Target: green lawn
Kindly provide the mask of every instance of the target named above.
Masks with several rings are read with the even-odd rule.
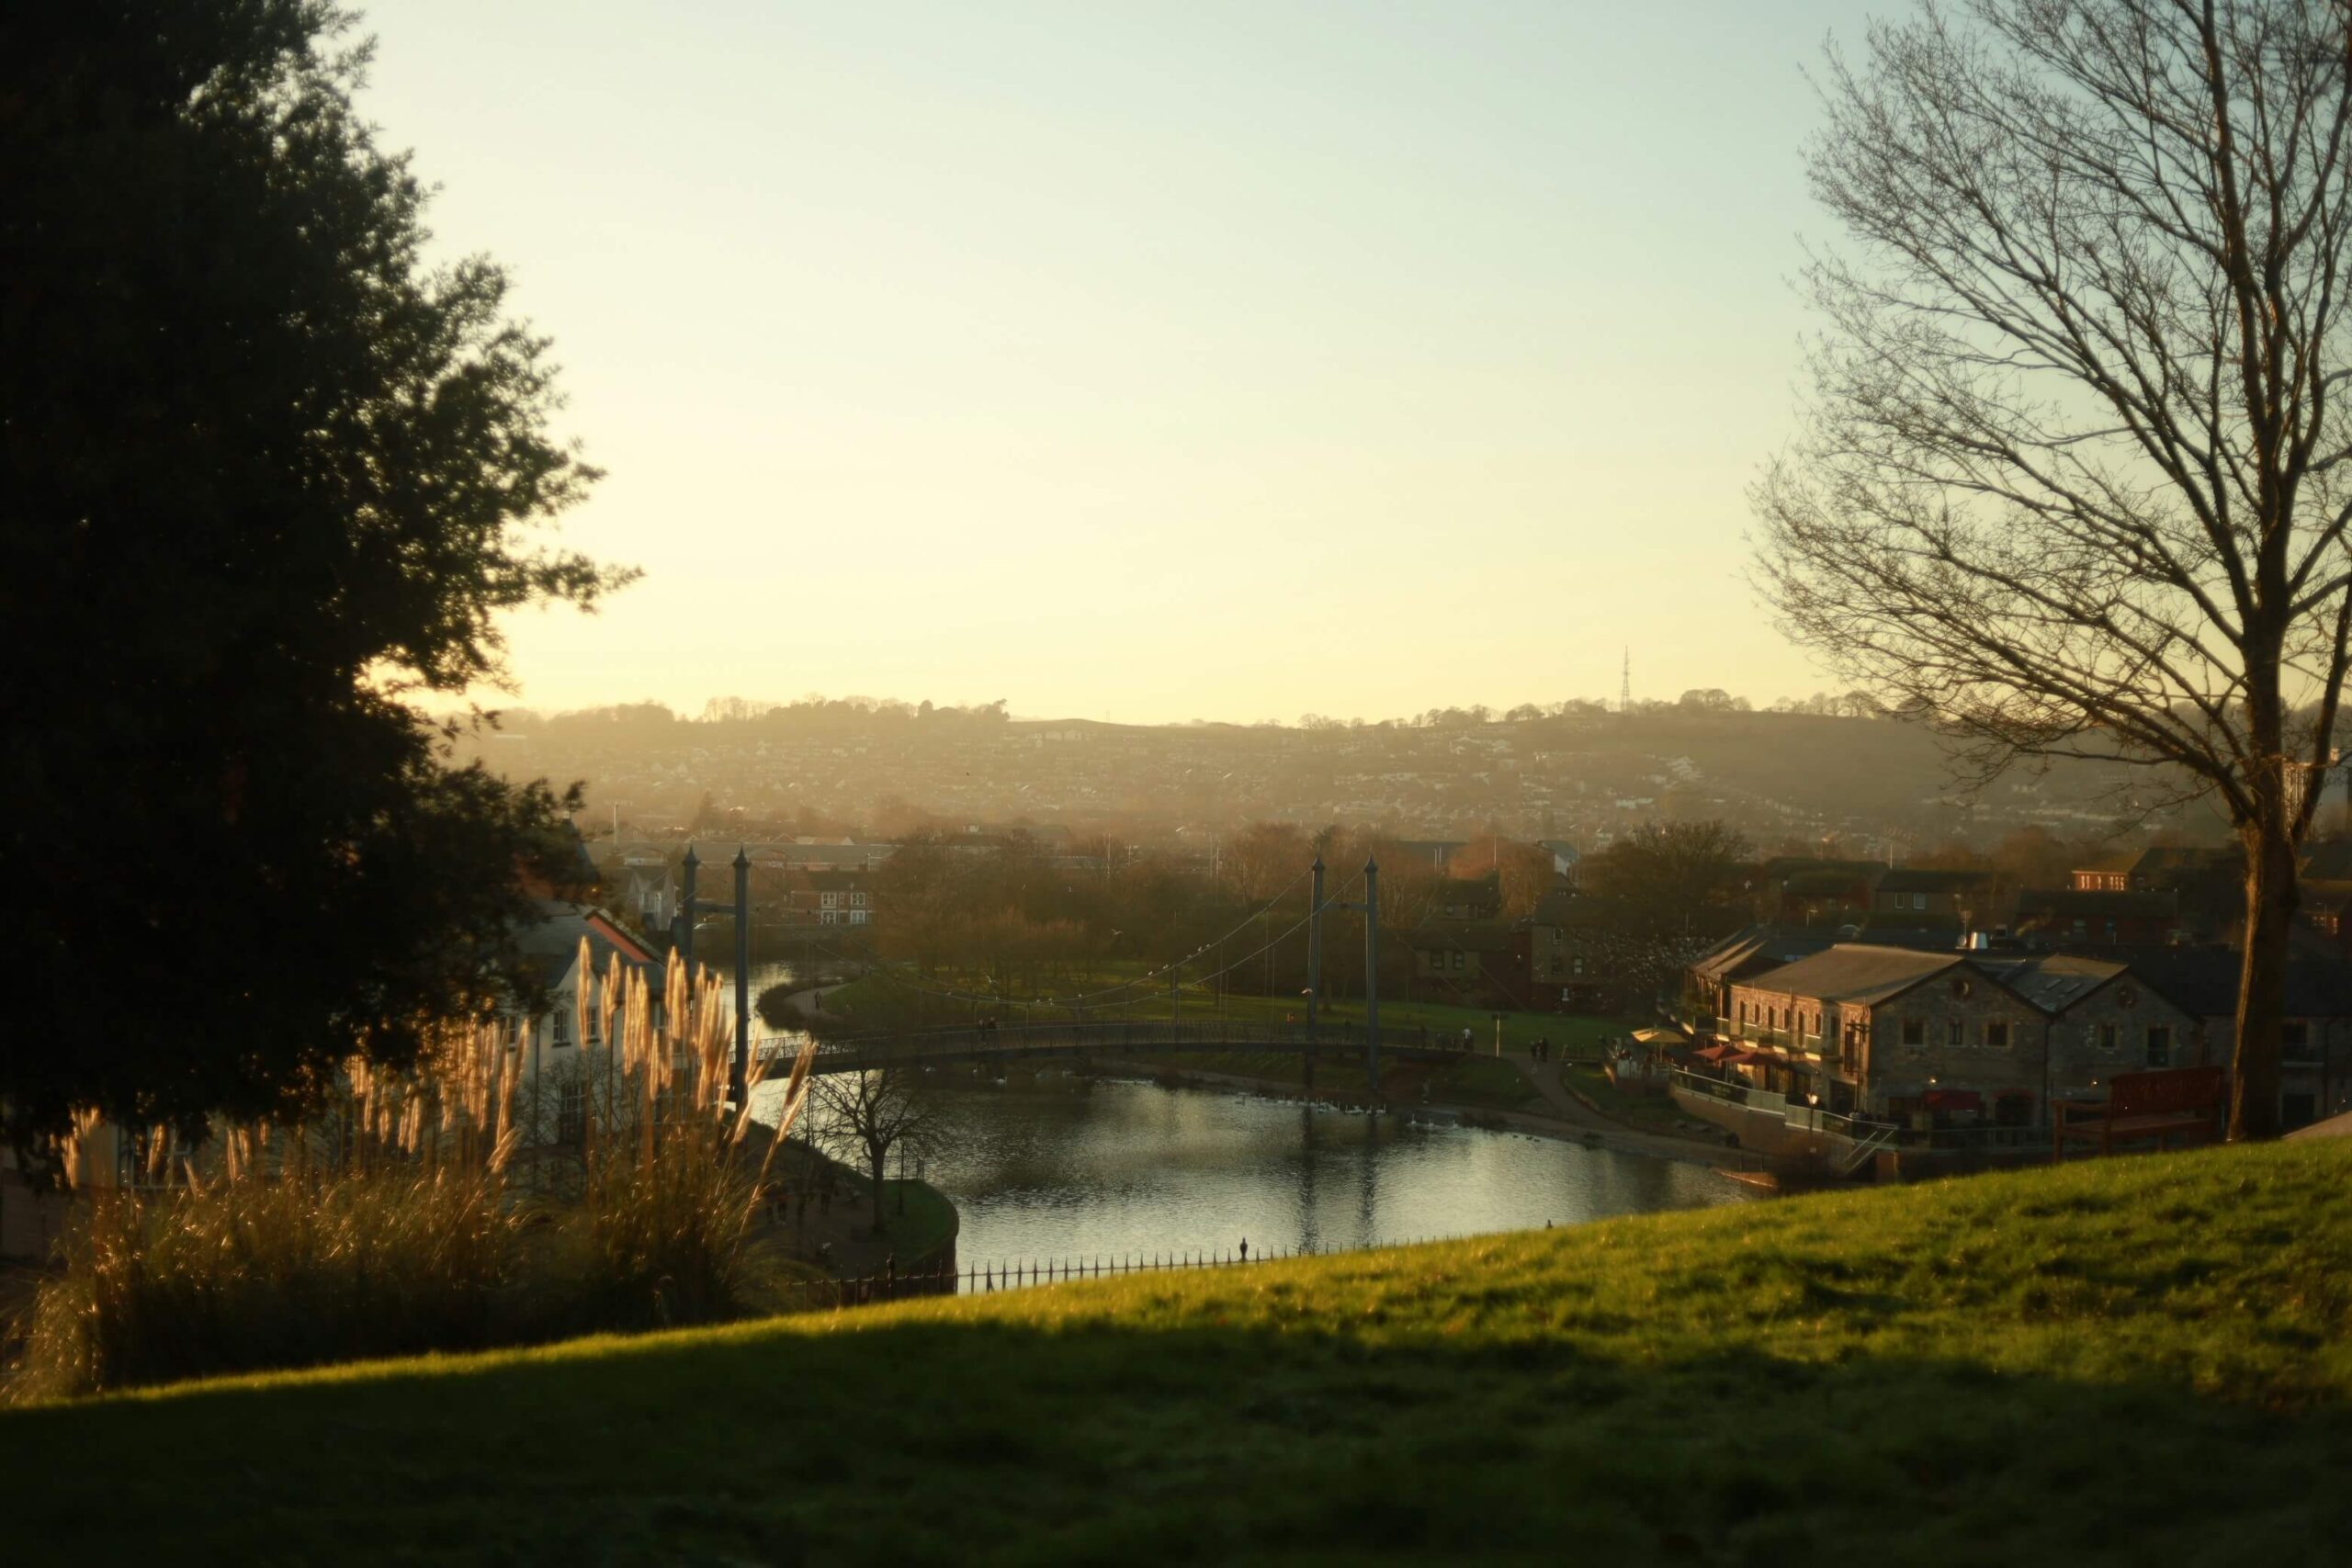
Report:
[[[1564,1068],[1563,1081],[1609,1116],[1640,1129],[1669,1134],[1680,1134],[1700,1119],[1689,1115],[1664,1094],[1649,1095],[1619,1090],[1600,1067],[1579,1064]],[[1721,1133],[1711,1131],[1705,1134],[1710,1142],[1721,1142]]]
[[[1440,1067],[1430,1080],[1430,1098],[1433,1100],[1503,1110],[1542,1109],[1541,1096],[1511,1060],[1475,1056]]]
[[[2342,1563],[2352,1535],[2352,1146],[2305,1144],[2085,1164],[1233,1270],[1170,1274],[491,1356],[368,1365],[0,1414],[0,1521],[40,1559],[83,1562],[1046,1562],[1433,1560],[1702,1563]]]
[[[895,1256],[910,1266],[949,1240],[958,1230],[958,1213],[952,1201],[928,1182],[910,1179],[888,1179],[884,1184],[883,1200],[884,1231]]]

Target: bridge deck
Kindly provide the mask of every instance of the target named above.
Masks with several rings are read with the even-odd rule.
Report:
[[[1284,1023],[1250,1021],[1126,1021],[1095,1023],[1010,1025],[994,1028],[971,1027],[843,1036],[820,1041],[812,1071],[822,1074],[865,1070],[888,1066],[1023,1058],[1145,1055],[1203,1051],[1319,1052],[1342,1059],[1362,1055],[1370,1043],[1364,1025]],[[1377,1043],[1382,1055],[1415,1060],[1458,1060],[1464,1051],[1419,1027],[1382,1027]],[[756,1049],[769,1059],[788,1059],[799,1048],[795,1041],[775,1039],[760,1042]]]

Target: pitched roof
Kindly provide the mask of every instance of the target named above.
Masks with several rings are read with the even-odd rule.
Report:
[[[1903,867],[1887,871],[1876,883],[1878,892],[1911,892],[1947,893],[1972,890],[1989,885],[1992,874],[1982,870],[1918,868]]]
[[[515,934],[517,951],[542,986],[551,987],[561,981],[575,964],[582,939],[588,940],[594,970],[603,976],[616,959],[646,969],[656,991],[661,987],[664,971],[650,951],[630,938],[603,909],[556,899],[538,899],[537,918],[519,928]]]
[[[2243,959],[2238,950],[2219,944],[2066,944],[2068,953],[2124,962],[2141,980],[2193,1015],[2223,1018],[2234,1013]],[[2288,956],[2284,1013],[2290,1017],[2352,1016],[2352,966],[2335,953],[2291,948]]]
[[[1918,911],[1883,911],[1871,913],[1856,931],[1857,939],[1869,944],[1934,951],[1956,950],[1965,929],[1958,915]]]
[[[1762,863],[1758,869],[1758,876],[1765,881],[1783,880],[1793,875],[1820,873],[1833,873],[1865,880],[1885,869],[1881,863],[1875,861],[1831,859],[1804,856],[1775,856]]]
[[[2308,880],[2336,882],[2352,881],[2352,840],[2339,839],[2306,845],[2301,869],[2302,876]]]
[[[1758,969],[1785,965],[1825,951],[1837,943],[1835,933],[1818,928],[1787,927],[1758,924],[1744,928],[1704,952],[1689,965],[1689,971],[1699,980],[1718,983]]]
[[[1745,984],[1763,989],[1824,1000],[1872,1005],[1964,963],[1963,955],[1953,951],[1934,952],[1862,943],[1838,943],[1824,952],[1748,979]]]
[[[2124,963],[2063,953],[2053,953],[2015,958],[1978,955],[1972,961],[2029,1002],[2045,1012],[2061,1012],[2119,976],[2132,972]]]
[[[2170,891],[2152,891],[2064,888],[2022,890],[2018,896],[2018,913],[2020,923],[2034,919],[2085,920],[2169,919],[2177,913],[2177,895]]]

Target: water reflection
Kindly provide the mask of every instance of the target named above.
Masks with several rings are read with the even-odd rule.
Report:
[[[777,1033],[758,1018],[756,1005],[759,995],[771,987],[798,980],[800,971],[791,960],[760,960],[750,964],[748,987],[753,1003],[752,1039],[765,1041]],[[718,965],[715,971],[722,979],[722,1015],[731,1021],[735,1015],[735,986],[731,956],[704,953],[697,955],[702,964]]]
[[[1246,1235],[1257,1248],[1333,1250],[1743,1201],[1747,1193],[1709,1169],[1514,1134],[1378,1119],[1234,1093],[1049,1077],[989,1086],[964,1078],[949,1091],[957,1132],[950,1148],[928,1161],[928,1176],[955,1200],[964,1218],[959,1253],[965,1262],[1232,1248]]]

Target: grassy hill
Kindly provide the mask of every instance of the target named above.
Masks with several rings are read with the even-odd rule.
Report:
[[[2352,1147],[2337,1143],[2141,1158],[1208,1273],[1167,1275],[522,1353],[365,1366],[0,1414],[0,1531],[60,1561],[1329,1561],[1383,1555],[1688,1563],[2341,1562],[2352,1547]]]

